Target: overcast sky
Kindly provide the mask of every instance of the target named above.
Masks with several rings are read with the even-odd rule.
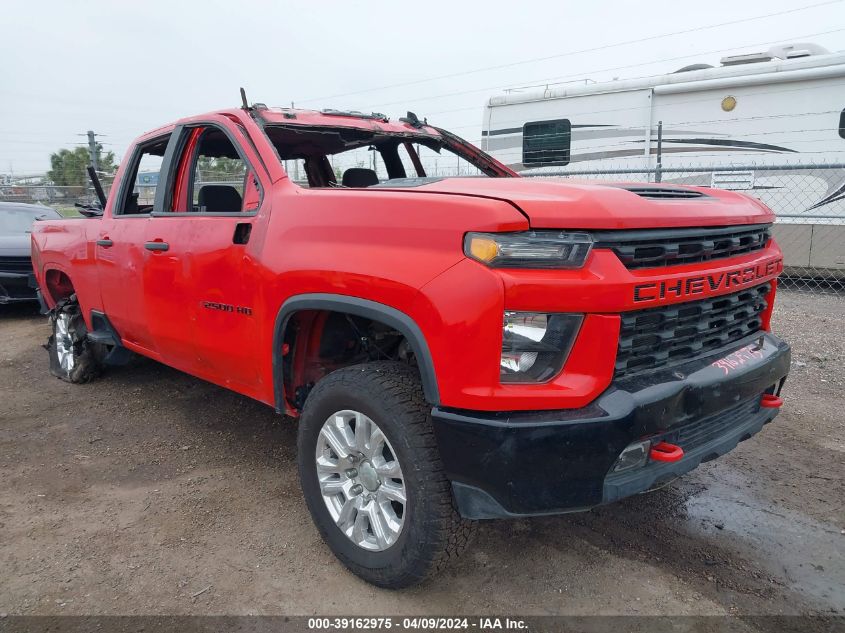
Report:
[[[376,111],[399,117],[408,109],[471,140],[478,140],[484,100],[508,87],[587,78],[601,80],[664,73],[698,61],[716,64],[722,55],[763,50],[776,42],[813,41],[835,52],[845,49],[845,2],[816,0],[699,0],[510,2],[499,1],[358,2],[156,1],[16,2],[4,2],[0,43],[0,172],[30,173],[48,170],[50,151],[85,141],[80,135],[90,128],[103,135],[101,139],[120,159],[133,138],[145,131],[181,117],[239,104],[238,87],[245,86],[250,101],[318,108],[327,107]],[[690,29],[701,29],[677,35],[659,36]],[[506,64],[498,69],[469,72]]]

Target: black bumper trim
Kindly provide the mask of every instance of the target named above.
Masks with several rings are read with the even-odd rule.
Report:
[[[127,364],[132,357],[132,352],[123,346],[121,337],[113,326],[105,313],[97,310],[91,310],[91,322],[94,330],[88,332],[86,337],[90,342],[107,346],[107,352],[103,359],[103,364],[111,366],[121,366]]]
[[[692,450],[678,464],[650,464],[634,472],[607,476],[621,451],[631,442],[645,438],[662,436],[780,388],[790,366],[790,346],[769,333],[745,339],[731,349],[691,363],[613,383],[595,402],[582,409],[526,412],[480,412],[433,408],[432,419],[441,455],[460,513],[467,518],[489,518],[564,513],[582,510],[643,491],[695,468],[699,463],[732,450],[738,442],[758,432],[775,414],[769,410],[759,410]],[[754,352],[742,354],[734,366],[712,364],[743,348]]]
[[[685,452],[683,459],[675,463],[653,462],[646,466],[629,472],[612,473],[605,478],[602,503],[609,503],[632,495],[651,490],[695,469],[702,463],[719,457],[731,451],[741,442],[753,436],[776,417],[778,411],[774,409],[761,409],[743,423],[710,442]]]
[[[30,272],[14,272],[0,271],[0,304],[7,304],[33,301],[37,300],[36,293],[33,284],[34,279],[34,274]]]
[[[40,307],[39,311],[41,315],[45,315],[49,314],[50,310],[44,298],[40,288],[36,288],[36,297]]]

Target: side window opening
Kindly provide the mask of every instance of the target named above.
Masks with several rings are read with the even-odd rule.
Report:
[[[845,110],[844,108],[840,115],[839,126],[839,136],[845,140]]]
[[[260,193],[256,195],[258,187],[255,176],[225,133],[215,128],[207,128],[201,135],[197,146],[193,172],[193,184],[191,194],[193,212],[231,212],[252,211],[258,208]]]
[[[121,191],[121,196],[115,209],[115,215],[141,215],[148,214],[152,211],[158,186],[163,157],[171,135],[168,135],[140,145],[133,157],[129,172],[123,181],[132,184]]]
[[[570,163],[571,131],[571,122],[567,119],[526,122],[523,127],[523,142],[522,163],[527,167],[554,166],[564,166]]]
[[[388,170],[380,151],[374,145],[366,145],[340,153],[329,155],[328,159],[335,179],[335,185],[348,187],[361,186],[368,186],[388,178]]]
[[[170,210],[174,212],[217,213],[235,213],[256,211],[261,203],[261,190],[256,174],[224,131],[216,127],[209,126],[189,129],[187,140],[178,163]]]

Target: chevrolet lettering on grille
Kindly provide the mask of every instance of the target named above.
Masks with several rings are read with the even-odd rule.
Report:
[[[745,267],[730,271],[657,282],[639,284],[633,287],[633,301],[638,303],[659,301],[668,298],[678,298],[712,294],[722,290],[741,288],[755,283],[762,279],[777,275],[783,268],[782,258],[778,258],[752,266]]]

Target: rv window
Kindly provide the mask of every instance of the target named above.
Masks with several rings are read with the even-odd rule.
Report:
[[[570,159],[571,125],[568,119],[547,121],[531,122],[525,124],[523,130],[523,165],[528,166],[560,166],[567,165]]]
[[[839,129],[839,133],[840,137],[845,138],[845,109],[841,112],[840,116]]]

